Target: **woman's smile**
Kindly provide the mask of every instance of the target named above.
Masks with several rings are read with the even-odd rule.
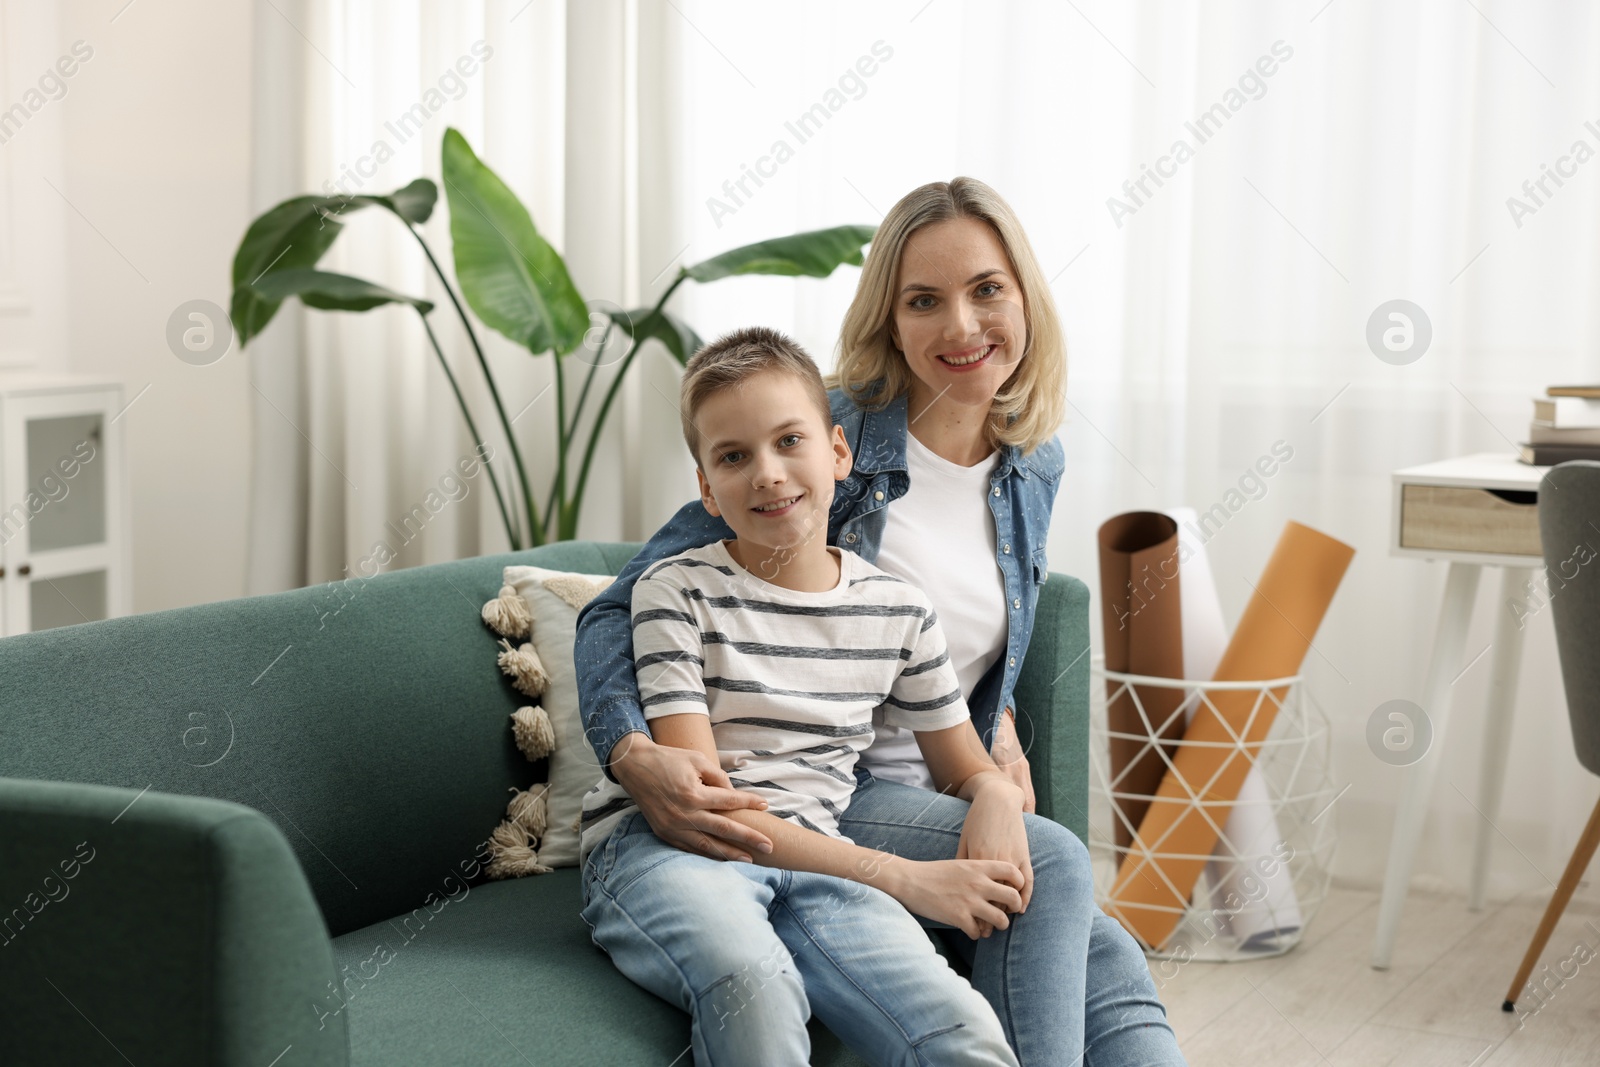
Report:
[[[974,369],[985,364],[997,349],[999,345],[992,344],[976,347],[958,352],[940,354],[936,358],[952,370],[958,372]]]

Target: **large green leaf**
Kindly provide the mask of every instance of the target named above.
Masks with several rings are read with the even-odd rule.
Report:
[[[272,271],[313,267],[332,244],[343,226],[335,218],[324,216],[323,207],[330,198],[303,196],[282,202],[259,217],[249,227],[236,252],[232,273],[233,289],[230,316],[242,347],[266,327],[278,309],[281,300],[272,300],[250,287]]]
[[[409,223],[419,224],[429,219],[437,197],[437,187],[428,179],[418,179],[390,195],[302,196],[283,201],[253,221],[237,249],[232,268],[233,291],[230,316],[243,346],[268,325],[282,301],[267,298],[252,285],[269,273],[314,267],[342,230],[341,216],[374,204],[384,207]]]
[[[664,309],[658,312],[647,307],[630,311],[612,310],[610,316],[620,329],[632,338],[653,338],[662,342],[680,364],[684,364],[703,345],[700,337],[688,324]]]
[[[456,277],[470,306],[486,324],[532,352],[570,352],[580,344],[589,326],[589,312],[569,275],[562,257],[539,235],[526,208],[498,176],[477,157],[460,132],[452,128],[445,133],[442,155],[442,170],[450,212]]]
[[[426,315],[434,306],[430,301],[405,295],[352,276],[312,269],[294,269],[269,272],[251,287],[264,297],[277,302],[291,296],[299,297],[306,305],[319,309],[358,312],[389,304],[404,304],[414,307]]]
[[[875,233],[875,226],[846,225],[768,240],[734,249],[690,267],[686,271],[688,276],[701,283],[736,275],[751,274],[826,277],[842,264],[860,265],[863,261],[862,247],[871,241]]]
[[[431,215],[437,200],[437,186],[429,179],[419,178],[386,197],[372,197],[373,201],[381,203],[409,222],[418,225],[424,223]]]

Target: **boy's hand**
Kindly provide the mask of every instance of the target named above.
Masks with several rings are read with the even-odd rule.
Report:
[[[1023,811],[1031,813],[1036,812],[1036,797],[1031,777],[1031,768],[1018,738],[1015,721],[1011,709],[1007,708],[1002,710],[991,752],[992,758],[1001,771],[1022,790],[1024,798]]]
[[[720,766],[700,751],[657,744],[641,731],[626,734],[613,749],[610,766],[613,774],[633,799],[658,837],[682,850],[716,859],[751,861],[749,851],[772,852],[772,842],[765,835],[719,813],[723,810],[745,808],[765,811],[767,804],[758,794],[733,788]]]
[[[939,861],[904,861],[895,872],[896,876],[878,883],[912,913],[958,928],[971,938],[987,937],[995,927],[1006,929],[1009,924],[1008,913],[1020,910],[1023,875],[1013,863],[996,860],[955,859]]]
[[[1021,873],[1020,898],[1016,912],[1025,910],[1031,898],[1034,881],[1026,830],[1022,817],[1022,799],[1020,790],[1012,783],[992,776],[979,787],[964,823],[957,850],[957,859],[1002,860],[1014,866]]]

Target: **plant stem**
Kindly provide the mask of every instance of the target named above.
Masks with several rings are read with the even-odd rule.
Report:
[[[608,324],[603,334],[593,360],[589,365],[589,369],[572,416],[569,431],[569,437],[576,431],[591,386],[615,324]]]
[[[430,342],[455,396],[491,482],[511,546],[514,551],[521,549],[519,532],[515,530],[497,477],[485,451],[486,447],[478,431],[453,373],[450,368],[426,315],[417,309]]]
[[[587,373],[569,424],[565,425],[562,429],[568,443],[577,429],[585,403],[597,369],[613,328],[613,324],[608,323],[601,339],[593,361],[589,363],[589,368]],[[556,486],[552,484],[545,511],[547,518],[554,513],[557,505]]]
[[[566,471],[569,436],[565,421],[566,401],[564,358],[561,353],[553,350],[551,354],[554,366],[554,372],[557,394],[557,425],[558,435],[557,468],[553,481],[553,490],[558,500],[565,501]],[[544,541],[561,538],[552,536],[552,523],[559,532],[559,525],[547,506],[545,517]]]
[[[612,402],[644,340],[636,328],[632,345],[623,360],[607,392],[592,429],[573,498],[574,504],[572,524],[575,528],[577,511],[581,505],[596,447]],[[686,270],[680,268],[678,275],[667,288],[652,309],[650,315],[659,314],[667,301],[675,291],[689,276]]]
[[[463,306],[447,280],[437,260],[418,229],[402,218],[407,228],[417,239],[462,322],[482,370],[513,457],[524,500],[530,540],[539,538],[542,533],[537,517],[536,504],[530,489],[526,468],[515,436],[484,353]],[[515,550],[531,546],[516,544]]]

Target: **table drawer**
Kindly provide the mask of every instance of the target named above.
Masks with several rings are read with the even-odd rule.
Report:
[[[1542,557],[1536,492],[1422,485],[1401,486],[1400,547],[1408,549],[1434,549],[1464,552]]]

